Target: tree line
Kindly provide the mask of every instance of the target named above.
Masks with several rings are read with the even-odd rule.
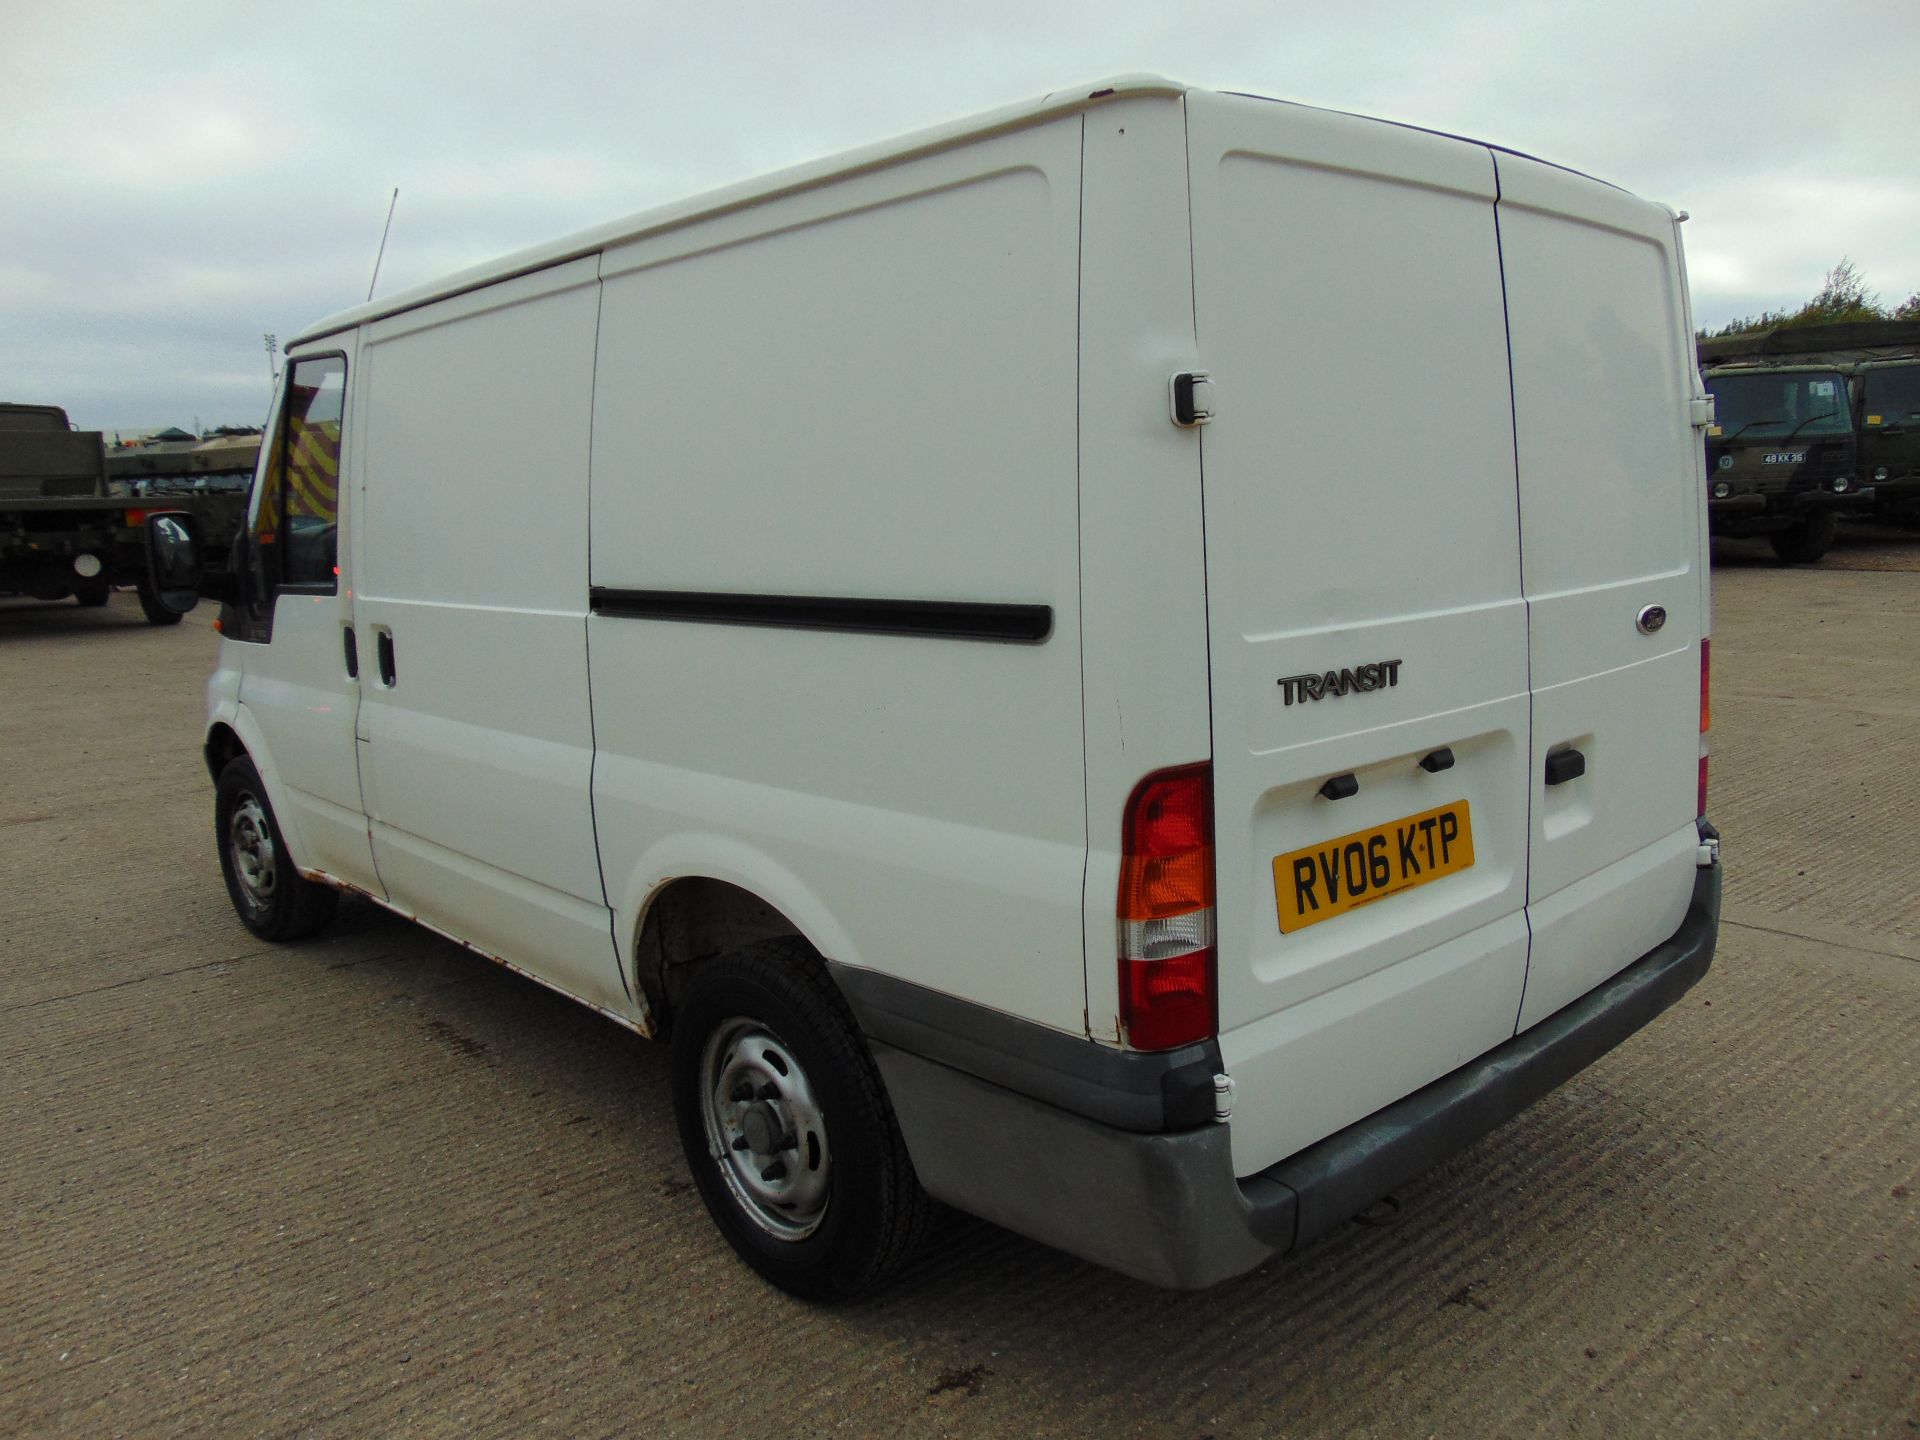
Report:
[[[1797,327],[1861,321],[1892,320],[1920,320],[1920,290],[1890,309],[1882,304],[1878,292],[1868,291],[1864,276],[1850,259],[1843,257],[1827,274],[1815,295],[1797,309],[1776,312],[1771,310],[1731,322],[1719,329],[1698,331],[1698,339],[1715,338],[1786,327]]]

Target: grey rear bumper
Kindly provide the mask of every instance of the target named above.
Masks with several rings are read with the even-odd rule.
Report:
[[[1319,1239],[1384,1194],[1494,1129],[1646,1025],[1700,979],[1711,963],[1718,931],[1722,871],[1717,864],[1699,872],[1687,918],[1674,936],[1594,990],[1506,1043],[1395,1103],[1255,1175],[1235,1178],[1225,1124],[1152,1134],[1120,1129],[873,1037],[872,1045],[922,1184],[937,1198],[1042,1242],[1149,1282],[1176,1288],[1199,1288],[1250,1270],[1266,1259]]]

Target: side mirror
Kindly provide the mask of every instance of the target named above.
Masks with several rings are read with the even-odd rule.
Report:
[[[183,616],[198,603],[203,570],[198,543],[197,526],[193,516],[186,512],[161,512],[148,515],[146,522],[147,587],[161,609]]]

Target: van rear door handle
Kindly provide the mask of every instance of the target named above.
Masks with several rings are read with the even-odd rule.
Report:
[[[377,632],[376,644],[377,660],[382,685],[390,688],[395,685],[397,676],[393,640],[390,631],[382,629]]]
[[[1545,763],[1545,785],[1552,786],[1567,782],[1585,774],[1586,764],[1584,755],[1577,749],[1569,748],[1548,754]]]

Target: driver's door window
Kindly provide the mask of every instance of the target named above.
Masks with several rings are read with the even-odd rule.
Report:
[[[246,638],[268,639],[274,595],[282,591],[318,596],[337,593],[339,482],[346,371],[344,357],[328,356],[295,361],[288,371],[286,389],[249,529]]]

